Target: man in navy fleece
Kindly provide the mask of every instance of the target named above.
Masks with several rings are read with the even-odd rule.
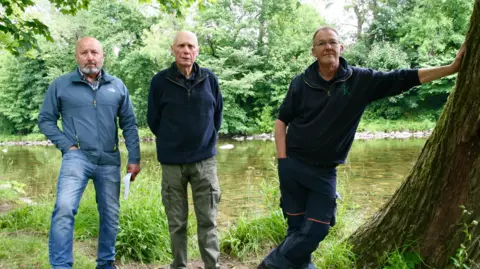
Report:
[[[287,236],[262,262],[257,268],[274,268],[278,269],[297,268],[315,268],[311,261],[311,255],[318,245],[327,235],[333,223],[336,204],[336,166],[344,163],[353,141],[361,117],[368,104],[379,99],[400,94],[415,86],[455,73],[459,70],[464,49],[462,48],[451,65],[425,69],[397,70],[389,72],[383,72],[349,66],[344,58],[340,57],[344,48],[335,29],[330,27],[321,27],[315,33],[312,41],[312,54],[317,60],[291,82],[288,92],[281,106],[275,125],[275,138],[278,162],[278,170],[282,200],[282,207],[287,218],[288,225]]]
[[[152,78],[148,103],[147,121],[151,131],[156,135],[157,158],[162,167],[162,199],[168,220],[173,260],[170,269],[186,269],[187,257],[187,235],[188,203],[187,184],[191,184],[195,212],[197,219],[198,242],[201,256],[206,269],[215,269],[220,268],[218,263],[219,253],[219,245],[216,227],[216,220],[218,205],[220,198],[220,190],[218,181],[215,156],[216,152],[215,148],[217,135],[221,124],[223,103],[217,78],[210,70],[200,67],[195,61],[199,51],[197,37],[192,32],[182,31],[176,34],[171,49],[175,57],[175,62],[168,68],[158,73]]]

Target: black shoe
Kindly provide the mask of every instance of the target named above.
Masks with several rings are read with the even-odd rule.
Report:
[[[96,269],[118,269],[118,268],[115,264],[114,262],[107,262],[109,263],[99,266],[97,266]]]
[[[268,269],[268,268],[264,261],[263,261],[258,265],[257,269]]]
[[[266,264],[263,260],[262,263],[258,265],[257,269],[278,269],[275,267],[266,265]]]

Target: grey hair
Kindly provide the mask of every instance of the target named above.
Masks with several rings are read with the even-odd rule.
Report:
[[[187,30],[183,30],[176,32],[173,39],[173,43],[171,44],[175,45],[177,42],[178,35],[181,33],[187,33],[193,35],[197,41],[197,47],[198,45],[198,38],[195,33],[192,32]]]
[[[335,32],[335,34],[339,37],[340,37],[338,32],[334,27],[328,26],[323,26],[319,28],[315,31],[315,32],[312,38],[312,46],[315,46],[315,38],[318,33],[318,32],[327,30],[331,30],[331,31]]]

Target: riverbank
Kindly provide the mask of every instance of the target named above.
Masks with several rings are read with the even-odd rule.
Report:
[[[428,130],[426,131],[417,131],[413,132],[407,131],[383,132],[372,132],[368,131],[364,132],[358,132],[354,135],[356,140],[381,139],[399,139],[422,138],[428,138],[431,134],[433,130]],[[9,136],[11,140],[3,140],[0,136],[0,146],[47,146],[54,145],[48,140],[23,140],[21,136],[13,139]],[[220,136],[221,139],[232,139],[238,141],[250,141],[254,140],[269,141],[274,141],[273,134],[262,133],[262,134],[247,136],[236,135],[234,136]],[[155,138],[151,137],[141,137],[141,142],[153,142]],[[123,138],[121,141],[123,142]]]
[[[421,138],[428,138],[431,134],[435,126],[435,122],[427,120],[421,121],[413,121],[397,120],[393,121],[385,120],[377,120],[373,121],[361,121],[358,127],[355,139],[365,140],[366,139],[398,139]],[[34,133],[26,135],[10,135],[0,134],[0,146],[20,145],[24,146],[35,145],[51,145],[51,142],[47,140],[43,134],[39,133]],[[253,135],[228,135],[220,134],[220,139],[233,139],[237,141],[248,141],[252,140],[273,141],[273,132],[272,132]],[[154,137],[148,128],[139,128],[139,136],[142,142],[147,142],[154,141]],[[119,135],[123,132],[119,131]]]

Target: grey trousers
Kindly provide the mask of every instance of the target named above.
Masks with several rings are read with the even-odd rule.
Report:
[[[162,200],[164,205],[168,220],[173,260],[170,266],[171,269],[185,269],[187,262],[187,233],[188,211],[188,198],[187,187],[189,182],[191,186],[195,212],[197,220],[197,231],[198,241],[201,257],[205,265],[205,269],[216,269],[220,268],[218,261],[219,257],[219,243],[217,234],[216,221],[217,214],[221,193],[218,182],[216,163],[215,156],[195,163],[175,165],[162,164]]]

